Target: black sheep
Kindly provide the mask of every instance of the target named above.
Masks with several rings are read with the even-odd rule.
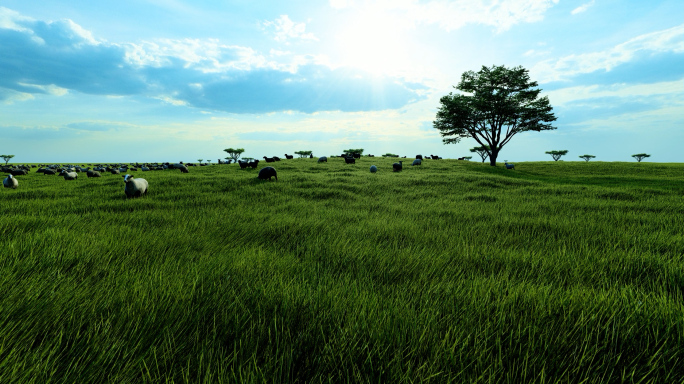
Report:
[[[258,175],[258,179],[265,180],[271,180],[271,177],[275,177],[276,182],[278,180],[277,175],[275,168],[271,167],[264,167],[259,171]]]
[[[403,165],[403,161],[399,161],[399,163],[393,163],[393,171],[396,172],[402,171]]]
[[[355,164],[355,158],[351,157],[345,157],[345,160],[346,164]]]

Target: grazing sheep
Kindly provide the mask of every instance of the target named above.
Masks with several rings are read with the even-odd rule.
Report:
[[[16,189],[18,186],[18,180],[14,178],[12,174],[9,174],[3,181],[3,185],[5,188],[9,188]]]
[[[376,173],[377,171],[377,166],[373,165],[371,165],[370,170],[371,173]]]
[[[43,172],[44,175],[55,175],[58,173],[53,169],[45,169]]]
[[[91,170],[88,170],[86,173],[88,178],[95,177],[101,177],[101,176],[100,172]]]
[[[359,159],[361,158],[361,154],[357,153],[353,153],[352,155],[354,159]]]
[[[285,154],[286,159],[293,159],[294,156],[292,155]]]
[[[26,170],[22,169],[13,169],[9,172],[14,176],[18,176],[27,175],[28,172]]]
[[[273,158],[269,158],[265,156],[263,157],[267,163],[275,162],[275,159]]]
[[[276,161],[281,161],[281,159],[279,157],[275,156],[273,156],[273,159]]]
[[[177,165],[176,169],[178,169],[182,172],[180,173],[189,173],[189,172],[188,168],[184,166],[181,164],[179,168]]]
[[[465,157],[459,157],[461,158],[457,158],[457,160],[465,160]]]
[[[399,161],[398,163],[393,163],[393,171],[396,172],[402,171],[403,167],[403,161]]]
[[[323,157],[319,157],[318,162],[318,163],[325,162],[327,163],[328,159],[326,156],[321,156]]]
[[[144,179],[136,179],[128,174],[124,176],[125,187],[124,192],[128,198],[133,197],[138,197],[143,195],[147,193],[148,189],[148,182]]]
[[[249,166],[249,162],[244,161],[240,160],[238,160],[238,163],[241,169],[244,169],[248,167]]]
[[[149,171],[150,169],[150,168],[146,166],[142,166],[141,169],[141,171],[146,172],[144,171]]]
[[[506,169],[514,169],[514,164],[510,164],[506,162],[505,163]]]
[[[422,165],[422,160],[420,159],[416,159],[412,162],[412,166],[421,165]]]
[[[264,180],[269,179],[267,180],[271,180],[271,177],[275,177],[276,182],[278,180],[277,175],[275,168],[271,167],[264,167],[259,171],[258,175],[258,179]]]
[[[355,161],[356,159],[352,157],[345,157],[345,163],[348,164],[355,164]]]
[[[110,172],[112,174],[116,174],[114,175],[120,174],[120,173],[119,169],[111,169]]]
[[[420,155],[416,155],[416,159],[422,160],[423,158],[423,156],[419,154]]]
[[[248,164],[251,168],[256,169],[257,165],[258,167],[259,160],[252,160],[254,161],[250,161]]]
[[[440,159],[440,157],[439,156],[431,155],[429,156],[433,159]]]
[[[65,180],[76,180],[78,177],[78,173],[74,172],[70,172],[64,169],[60,175],[63,176]]]

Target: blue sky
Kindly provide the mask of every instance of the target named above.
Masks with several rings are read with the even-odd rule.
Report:
[[[514,161],[552,160],[544,151],[568,149],[566,160],[581,161],[578,156],[592,153],[598,161],[634,161],[630,155],[646,151],[654,162],[681,162],[684,122],[684,1],[464,0],[350,0],[267,2],[211,0],[62,1],[2,0],[0,4],[0,153],[14,154],[16,162],[192,161],[223,158],[227,147],[245,147],[244,156],[257,158],[313,149],[315,155],[335,155],[348,148],[364,148],[366,153],[435,154],[450,158],[473,155],[467,150],[477,144],[470,138],[445,146],[432,124],[442,96],[452,91],[464,71],[494,65],[525,66],[555,109],[557,130],[517,135],[503,150],[499,158]]]

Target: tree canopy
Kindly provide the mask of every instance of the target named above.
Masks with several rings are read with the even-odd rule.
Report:
[[[584,155],[578,156],[583,159],[587,162],[591,159],[597,157],[595,156],[586,154]]]
[[[238,162],[237,161],[240,156],[245,150],[244,148],[236,148],[238,149],[232,148],[224,149],[224,151],[228,153],[229,157],[233,159],[234,162]]]
[[[295,154],[299,155],[300,158],[302,158],[310,156],[312,153],[312,151],[296,151]]]
[[[541,90],[536,88],[538,83],[530,80],[528,70],[520,66],[508,69],[504,66],[483,67],[479,72],[469,71],[463,73],[459,84],[455,88],[462,92],[458,94],[450,93],[439,100],[441,105],[432,126],[439,130],[445,144],[457,143],[463,138],[473,138],[481,146],[487,145],[491,149],[487,151],[491,166],[496,166],[496,160],[501,149],[517,134],[521,132],[551,130],[556,129],[550,123],[556,120],[547,96],[539,97]]]
[[[0,155],[0,157],[2,157],[5,161],[7,166],[8,161],[14,157],[16,156],[14,155]]]
[[[348,155],[352,155],[355,154],[362,155],[362,154],[364,151],[364,149],[346,149],[348,150],[343,150],[343,154],[344,153]]]
[[[641,154],[637,154],[631,155],[638,161],[636,162],[640,162],[645,158],[647,158],[651,156],[650,154],[642,153]]]
[[[549,154],[550,154],[554,160],[554,161],[558,161],[560,158],[568,153],[568,150],[554,150],[552,151],[547,151],[544,153]]]

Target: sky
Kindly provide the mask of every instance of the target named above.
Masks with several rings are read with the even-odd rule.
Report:
[[[225,148],[245,148],[244,157],[281,156],[308,149],[318,156],[339,154],[346,148],[364,148],[365,154],[438,155],[447,158],[478,155],[468,151],[477,144],[472,138],[446,145],[433,125],[441,97],[454,91],[464,72],[499,65],[525,67],[554,108],[556,130],[518,134],[502,149],[499,159],[511,162],[553,160],[545,151],[568,150],[565,161],[582,161],[579,155],[594,154],[594,161],[634,161],[631,154],[648,153],[650,162],[681,162],[684,127],[684,0],[331,0],[327,1],[163,0],[0,0],[0,154],[15,154],[14,163],[193,161],[226,157]]]

